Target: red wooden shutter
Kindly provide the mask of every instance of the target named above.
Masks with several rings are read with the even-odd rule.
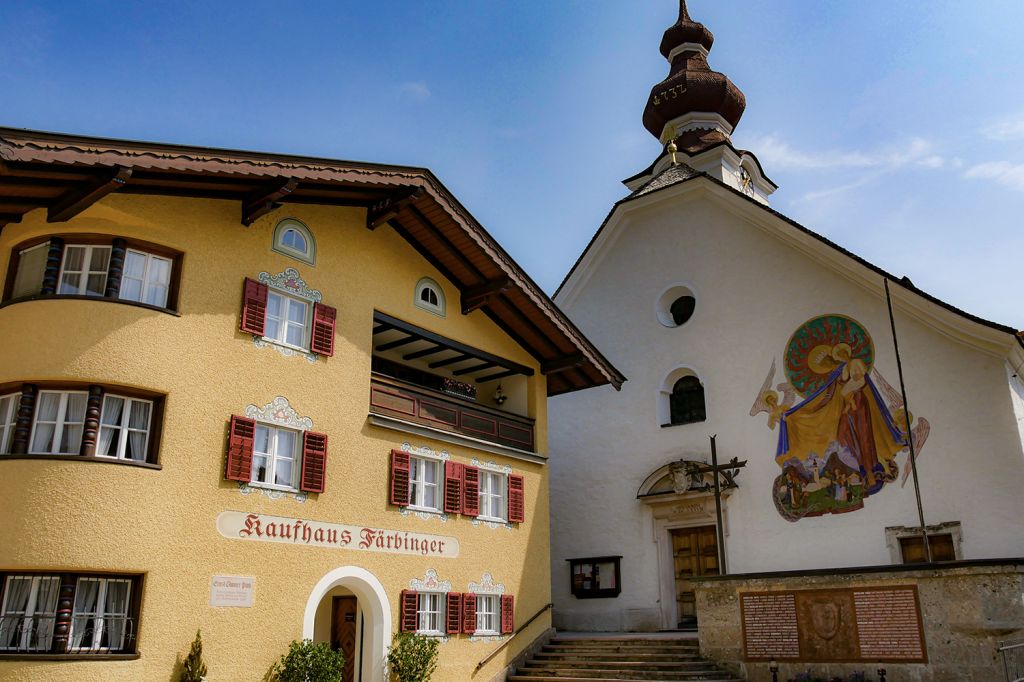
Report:
[[[268,293],[268,287],[260,282],[247,278],[245,280],[241,316],[240,330],[244,332],[262,336],[264,332]]]
[[[320,493],[324,492],[325,484],[327,452],[328,437],[324,434],[311,432],[303,432],[303,449],[301,470],[300,491]]]
[[[463,491],[462,514],[469,516],[478,516],[480,513],[479,496],[479,468],[469,466],[465,466],[463,472]]]
[[[450,592],[446,595],[447,606],[446,604],[446,634],[456,634],[461,632],[462,604],[463,597],[462,593]]]
[[[418,606],[418,592],[410,590],[403,590],[401,594],[400,609],[400,630],[403,632],[415,632],[417,629],[417,624],[418,616],[417,612]]]
[[[409,504],[410,486],[410,457],[408,453],[392,449],[391,459],[390,504],[405,506]]]
[[[316,302],[313,307],[313,321],[311,341],[311,348],[312,352],[327,356],[333,356],[336,319],[336,309]]]
[[[521,523],[525,521],[524,481],[523,476],[510,474],[508,478],[508,518],[510,523]]]
[[[501,595],[501,634],[510,634],[514,632],[514,597],[511,595]]]
[[[254,420],[232,415],[230,422],[225,479],[246,482],[250,482],[254,444],[254,437],[256,425]]]
[[[445,464],[444,512],[459,514],[462,509],[462,474],[464,465],[448,461]]]
[[[474,634],[476,631],[476,606],[477,602],[475,593],[467,593],[463,595],[463,605],[462,628],[463,633],[468,634]]]

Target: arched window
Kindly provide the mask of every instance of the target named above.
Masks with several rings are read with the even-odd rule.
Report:
[[[670,418],[670,424],[675,425],[706,421],[706,415],[704,393],[704,387],[696,376],[688,375],[681,378],[676,381],[669,396]]]
[[[445,314],[445,300],[443,292],[439,284],[431,279],[426,277],[419,280],[416,286],[414,296],[414,304],[418,307],[443,317]]]
[[[316,246],[314,238],[308,227],[301,222],[293,218],[287,218],[280,221],[275,229],[273,250],[310,264],[315,264],[316,252]]]

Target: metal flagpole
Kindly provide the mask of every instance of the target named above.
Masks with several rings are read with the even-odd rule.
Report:
[[[932,556],[929,541],[925,524],[916,464],[916,455],[914,439],[910,427],[911,419],[904,380],[901,359],[899,350],[888,278],[884,276],[883,280],[897,364],[898,374],[903,403],[906,436],[909,446],[909,458],[914,487],[926,561],[931,564]]]

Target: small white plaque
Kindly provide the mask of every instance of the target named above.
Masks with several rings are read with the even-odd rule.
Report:
[[[255,577],[241,576],[215,576],[211,578],[210,606],[219,607],[240,607],[247,608],[253,606],[255,595]]]

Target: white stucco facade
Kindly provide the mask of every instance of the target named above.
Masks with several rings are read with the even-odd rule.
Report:
[[[811,318],[832,313],[855,319],[872,336],[875,369],[899,389],[896,361],[881,274],[721,184],[699,176],[619,204],[554,299],[627,379],[620,393],[608,387],[558,397],[550,402],[552,569],[556,625],[570,629],[645,630],[675,626],[670,528],[715,524],[713,499],[705,494],[666,495],[655,504],[637,499],[638,490],[653,472],[675,460],[710,461],[709,436],[716,433],[719,461],[736,457],[747,462],[725,503],[725,549],[730,573],[890,564],[886,527],[919,525],[912,480],[901,485],[908,454],[896,455],[900,476],[864,500],[863,509],[786,521],[775,507],[772,482],[782,473],[775,457],[779,428],[769,429],[767,414],[749,414],[773,361],[779,368],[774,382],[784,381],[783,358],[790,335]],[[894,282],[892,292],[910,411],[932,427],[918,461],[922,504],[927,525],[958,522],[963,559],[1024,556],[1024,448],[1024,389],[1015,374],[1024,366],[1022,348],[1011,332],[968,319]],[[571,595],[568,558],[621,555],[621,593],[617,598],[578,599]],[[704,385],[707,419],[701,422],[666,427],[667,392],[680,372],[696,375]],[[658,298],[673,285],[687,287],[697,300],[694,314],[684,325],[670,329],[658,320]]]

